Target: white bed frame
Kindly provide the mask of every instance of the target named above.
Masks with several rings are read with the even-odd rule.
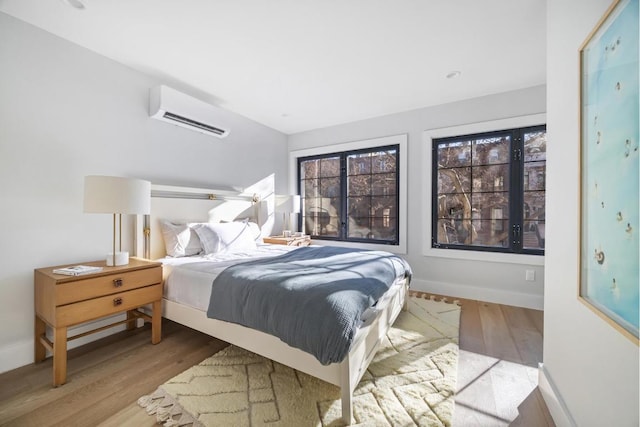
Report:
[[[382,340],[402,309],[406,309],[406,300],[408,293],[408,278],[396,282],[389,291],[382,307],[378,307],[377,315],[367,320],[358,331],[347,357],[340,363],[323,365],[312,355],[288,345],[274,336],[236,324],[208,318],[205,312],[167,300],[163,300],[163,316],[169,319],[323,380],[341,388],[342,418],[347,425],[351,424],[353,414],[352,407],[353,392],[374,356]],[[208,220],[212,218],[231,220],[248,215],[260,225],[264,235],[270,235],[273,213],[273,191],[268,185],[257,192],[238,192],[163,186],[153,186],[152,191],[151,215],[139,220],[136,227],[136,252],[151,260],[164,257],[164,244],[157,225],[157,219],[195,222]]]

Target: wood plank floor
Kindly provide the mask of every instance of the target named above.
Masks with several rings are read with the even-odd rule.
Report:
[[[461,306],[460,347],[456,403],[453,426],[480,426],[485,427],[500,426],[551,427],[555,426],[537,386],[538,374],[537,366],[542,361],[543,339],[543,312],[541,311],[463,299],[458,300]]]
[[[155,346],[150,344],[150,330],[148,326],[132,331],[125,331],[69,351],[68,382],[63,387],[51,388],[51,360],[26,366],[0,375],[0,425],[21,426],[153,426],[155,419],[146,415],[135,403],[138,397],[151,392],[165,381],[220,350],[227,344],[165,319],[163,323],[163,340]],[[537,388],[537,364],[542,359],[542,312],[469,300],[461,300],[460,354],[454,426],[517,426],[536,427],[555,426]]]

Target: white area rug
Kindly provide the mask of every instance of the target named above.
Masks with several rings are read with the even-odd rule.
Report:
[[[234,346],[230,346],[164,383],[151,395],[142,397],[137,401],[149,414],[157,417],[158,422],[168,426],[341,426],[340,391],[337,387]],[[411,296],[409,300],[409,310],[401,313],[354,393],[354,426],[450,426],[453,414],[457,371],[460,308],[456,305]]]

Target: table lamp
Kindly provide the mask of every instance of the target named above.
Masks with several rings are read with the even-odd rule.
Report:
[[[106,259],[107,266],[114,266],[125,265],[129,263],[129,252],[122,252],[122,214],[150,214],[150,194],[151,182],[143,180],[119,177],[93,175],[84,177],[84,213],[108,213],[113,215],[113,247],[112,252],[107,254]],[[119,251],[116,252],[116,216],[119,220]]]
[[[288,238],[291,234],[291,224],[290,217],[292,213],[300,213],[300,195],[289,195],[287,196],[278,196],[279,202],[276,206],[276,211],[283,213],[283,236]]]

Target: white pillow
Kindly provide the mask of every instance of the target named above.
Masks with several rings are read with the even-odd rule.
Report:
[[[166,254],[173,257],[180,257],[196,255],[202,252],[202,247],[198,234],[186,224],[174,224],[165,220],[159,220],[159,222],[163,236]]]
[[[198,236],[206,254],[211,254],[227,252],[239,252],[253,250],[257,247],[249,225],[244,222],[229,222],[231,223],[199,224],[192,225]]]

